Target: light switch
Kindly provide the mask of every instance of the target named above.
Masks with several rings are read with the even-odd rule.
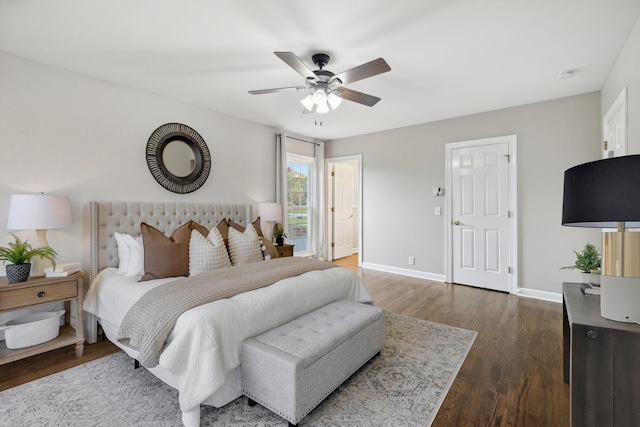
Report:
[[[441,214],[441,207],[436,207],[435,206],[434,213],[436,216],[440,216]]]

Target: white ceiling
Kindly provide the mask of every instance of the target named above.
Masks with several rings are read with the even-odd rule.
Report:
[[[324,139],[335,139],[600,90],[609,70],[640,11],[640,0],[329,0],[311,2],[307,0],[55,0],[0,0],[0,51],[138,89],[299,134]],[[302,85],[304,79],[274,55],[273,51],[291,51],[313,68],[311,54],[324,51],[333,57],[326,69],[338,73],[382,56],[392,68],[390,72],[345,86],[383,99],[372,108],[346,101],[337,110],[322,116],[323,126],[314,126],[315,114],[303,115],[299,101],[306,93],[294,91],[261,95],[248,95],[249,90]],[[573,79],[556,80],[558,72],[574,70]]]

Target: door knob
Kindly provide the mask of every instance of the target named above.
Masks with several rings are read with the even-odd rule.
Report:
[[[457,220],[452,223],[457,226],[462,224],[461,223],[461,222]]]

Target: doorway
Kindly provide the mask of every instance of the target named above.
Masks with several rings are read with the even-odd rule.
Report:
[[[610,158],[625,155],[627,146],[627,88],[625,87],[614,102],[603,118],[603,158]]]
[[[362,155],[349,156],[326,159],[327,181],[327,215],[327,247],[328,261],[357,255],[358,266],[362,265]]]
[[[446,193],[446,281],[512,293],[517,292],[517,226],[516,135],[452,143],[446,144],[446,186],[451,190]]]

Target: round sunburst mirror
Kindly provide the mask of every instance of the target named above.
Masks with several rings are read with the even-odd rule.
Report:
[[[146,160],[151,173],[158,183],[171,192],[183,194],[193,192],[202,186],[207,179],[211,169],[211,159],[209,150],[204,140],[198,132],[186,125],[178,123],[168,123],[159,127],[151,134],[146,147]]]

